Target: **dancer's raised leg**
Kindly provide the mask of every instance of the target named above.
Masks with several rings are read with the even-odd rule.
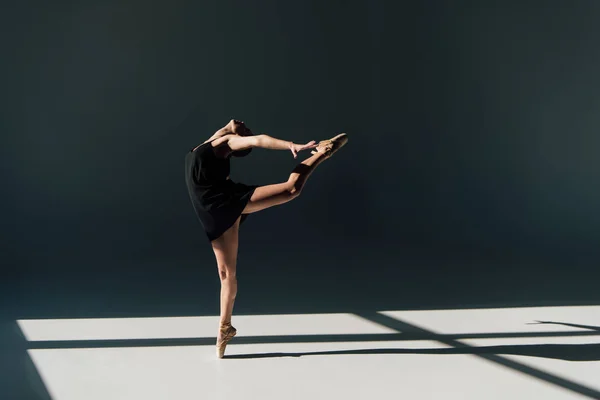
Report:
[[[244,214],[252,213],[277,205],[285,203],[299,196],[308,178],[320,163],[328,158],[347,142],[347,138],[345,134],[340,134],[332,139],[321,142],[312,156],[303,161],[295,167],[286,182],[258,187],[252,195],[250,200],[243,211]]]

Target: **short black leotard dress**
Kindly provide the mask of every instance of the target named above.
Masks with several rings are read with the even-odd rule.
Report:
[[[241,214],[257,186],[234,182],[228,178],[230,171],[230,159],[217,157],[210,142],[206,142],[186,154],[185,161],[185,177],[189,195],[196,214],[200,221],[209,240],[212,241],[218,238],[228,229],[232,226],[241,215],[241,224],[246,218],[248,214]]]

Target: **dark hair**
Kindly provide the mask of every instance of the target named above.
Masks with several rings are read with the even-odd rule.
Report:
[[[253,148],[251,147],[248,148],[243,150],[241,150],[233,151],[232,154],[233,157],[244,157],[250,154]]]

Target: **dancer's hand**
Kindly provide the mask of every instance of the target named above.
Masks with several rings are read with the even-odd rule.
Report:
[[[308,143],[303,145],[292,143],[290,145],[290,149],[295,159],[296,157],[297,159],[297,153],[300,151],[316,148],[317,146],[316,142],[313,140]]]

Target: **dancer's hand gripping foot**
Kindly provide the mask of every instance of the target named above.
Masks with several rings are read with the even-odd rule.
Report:
[[[224,358],[225,349],[229,341],[235,336],[237,332],[235,328],[231,325],[231,321],[230,323],[221,324],[217,338],[216,350],[218,358]]]
[[[348,142],[347,134],[342,133],[330,139],[319,142],[315,150],[310,153],[314,154],[323,153],[327,159],[330,157]]]

